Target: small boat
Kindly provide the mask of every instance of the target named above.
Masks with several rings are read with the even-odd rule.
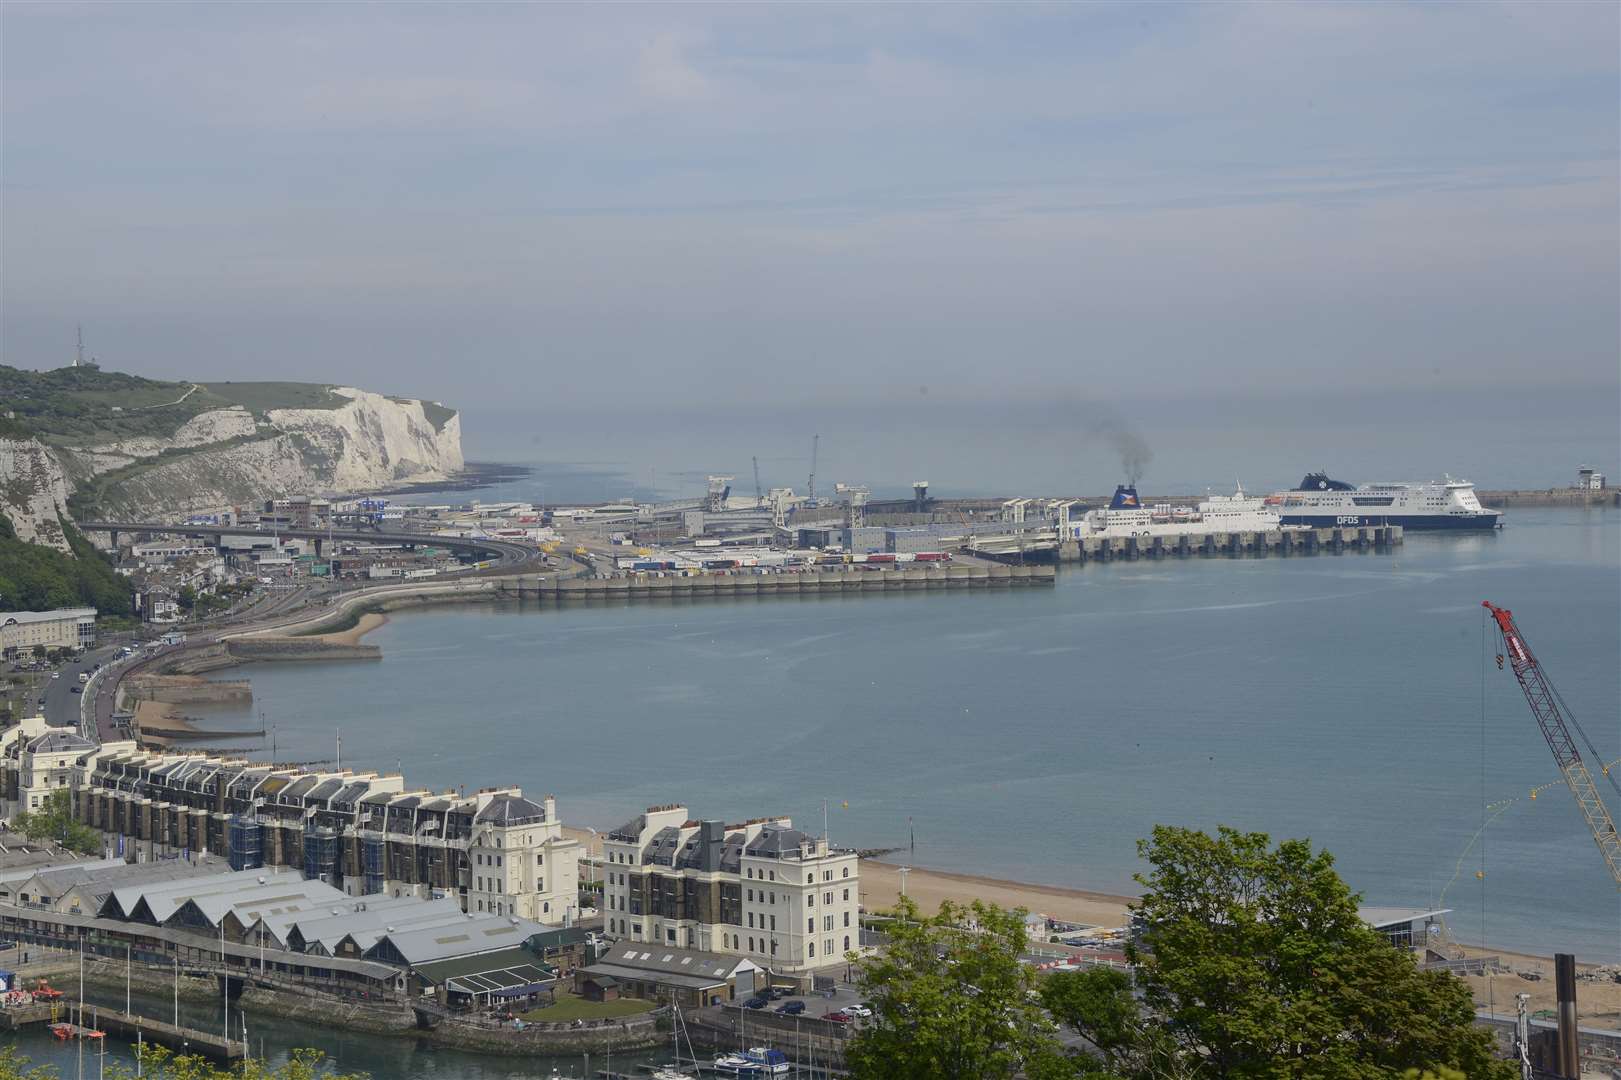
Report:
[[[743,1055],[753,1066],[755,1073],[765,1075],[777,1075],[790,1073],[791,1066],[782,1051],[763,1047],[752,1047]]]
[[[696,1080],[691,1074],[682,1071],[673,1065],[665,1065],[657,1068],[651,1073],[650,1080]]]
[[[713,1068],[718,1072],[739,1076],[754,1075],[757,1070],[755,1064],[747,1057],[741,1054],[725,1054],[714,1057]]]

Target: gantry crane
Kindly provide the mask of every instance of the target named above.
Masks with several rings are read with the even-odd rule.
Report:
[[[1572,725],[1596,760],[1602,760],[1573,715],[1565,722],[1569,711],[1543,671],[1515,623],[1510,611],[1483,600],[1483,607],[1489,610],[1501,633],[1507,658],[1566,782],[1576,799],[1589,829],[1617,884],[1621,886],[1621,837],[1571,733]],[[1607,769],[1601,770],[1612,786],[1621,791]]]

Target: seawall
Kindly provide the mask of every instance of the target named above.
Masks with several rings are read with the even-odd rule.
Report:
[[[974,563],[873,571],[838,569],[792,573],[744,574],[702,574],[690,576],[655,576],[644,574],[607,578],[583,578],[531,584],[518,579],[498,579],[499,596],[561,604],[578,602],[718,597],[858,594],[949,589],[1000,588],[1053,585],[1057,575],[1053,565],[1006,566]]]

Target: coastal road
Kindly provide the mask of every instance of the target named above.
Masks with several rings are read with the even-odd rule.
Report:
[[[277,529],[273,535],[287,538],[337,542],[342,541],[441,547],[466,554],[494,556],[500,572],[510,572],[540,561],[540,552],[535,546],[485,538],[441,536],[429,533],[360,531],[321,529]],[[154,522],[97,522],[77,522],[80,532],[150,533],[220,537],[250,535],[260,531],[255,529]]]
[[[83,693],[73,693],[73,688],[81,688],[79,674],[91,672],[99,662],[104,664],[119,651],[114,647],[104,647],[89,651],[64,664],[60,669],[60,677],[48,681],[44,695],[46,705],[42,711],[51,726],[78,728]]]

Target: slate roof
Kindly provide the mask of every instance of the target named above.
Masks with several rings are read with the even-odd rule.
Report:
[[[747,846],[747,853],[751,856],[780,858],[786,855],[798,855],[802,843],[809,842],[811,838],[797,829],[776,827],[767,825]]]
[[[530,800],[518,796],[502,795],[493,799],[475,818],[476,822],[505,826],[529,824],[546,821],[546,815],[544,807]]]
[[[96,749],[96,744],[67,729],[58,729],[41,734],[28,743],[28,751],[35,753],[84,751]]]

